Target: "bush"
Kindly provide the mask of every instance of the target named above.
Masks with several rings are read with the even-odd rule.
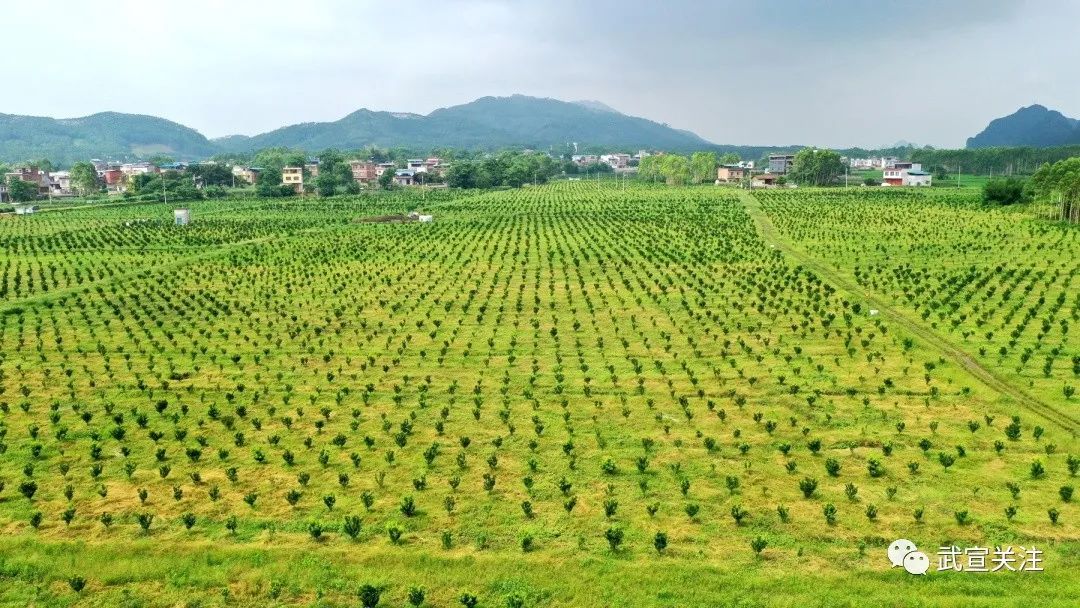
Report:
[[[1013,177],[997,178],[989,180],[984,186],[982,192],[982,198],[984,203],[998,205],[1009,205],[1024,202],[1026,198],[1024,186],[1024,181]]]
[[[343,530],[350,538],[355,539],[359,536],[362,528],[360,517],[353,515],[344,517]]]
[[[658,553],[662,553],[666,548],[668,544],[668,535],[664,532],[658,531],[654,538],[654,547]]]
[[[768,543],[765,539],[759,536],[753,539],[750,544],[755,554],[759,554],[767,547]]]
[[[618,551],[623,541],[624,533],[621,528],[611,527],[605,531],[605,538],[608,542],[612,551]]]
[[[365,585],[361,586],[358,593],[361,604],[364,608],[375,608],[379,603],[383,589],[366,583]]]

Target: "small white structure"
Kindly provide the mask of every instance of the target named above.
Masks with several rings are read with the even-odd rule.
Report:
[[[419,222],[424,223],[428,223],[433,222],[433,215],[427,214],[420,214],[417,218]]]
[[[14,209],[16,215],[25,215],[34,214],[35,210],[34,206],[30,205],[25,205],[23,206],[16,206]]]
[[[190,213],[189,209],[183,208],[174,210],[174,224],[178,226],[187,226],[190,222]]]

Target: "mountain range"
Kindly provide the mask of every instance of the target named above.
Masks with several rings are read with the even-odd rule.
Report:
[[[1036,104],[1021,108],[1012,114],[993,120],[983,131],[967,140],[967,148],[1010,147],[1026,146],[1041,148],[1080,144],[1080,121],[1065,116],[1057,111]]]
[[[254,136],[235,135],[211,140],[189,127],[157,117],[107,112],[71,120],[0,114],[0,161],[17,162],[45,157],[62,166],[87,158],[132,159],[164,154],[180,159],[197,159],[228,152],[248,152],[269,147],[299,148],[313,152],[328,148],[357,149],[372,145],[428,150],[440,147],[482,149],[517,147],[544,149],[576,142],[583,146],[629,149],[645,148],[684,151],[713,148],[713,144],[692,133],[642,118],[625,115],[598,101],[565,102],[553,99],[515,95],[508,97],[484,97],[466,104],[438,109],[426,115],[360,109],[336,121],[295,124]]]

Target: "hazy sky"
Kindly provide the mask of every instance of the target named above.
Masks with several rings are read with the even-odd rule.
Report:
[[[158,115],[191,126],[212,137],[236,133],[253,134],[296,122],[335,120],[361,107],[422,113],[484,96],[518,93],[570,100],[595,98],[621,111],[689,129],[716,143],[882,147],[900,140],[957,148],[992,119],[1034,102],[1080,117],[1079,40],[1080,0],[942,0],[916,3],[851,0],[726,1],[488,0],[389,1],[333,0],[213,0],[87,2],[39,0],[5,4],[1,37],[10,62],[0,99],[0,112],[70,118],[107,110]]]

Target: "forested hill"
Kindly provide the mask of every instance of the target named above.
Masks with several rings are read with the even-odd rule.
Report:
[[[160,153],[180,158],[199,158],[213,154],[218,149],[200,133],[188,127],[157,117],[109,112],[104,112],[80,118],[62,119],[0,114],[0,162],[19,162],[27,160],[47,158],[57,165],[68,166],[74,162],[91,158],[146,158]]]
[[[241,151],[280,146],[316,150],[328,148],[355,149],[371,145],[427,149],[440,147],[493,149],[509,147],[522,147],[538,149],[561,148],[576,141],[581,146],[596,146],[626,149],[639,148],[677,150],[703,149],[712,145],[695,134],[642,118],[625,115],[593,102],[575,103],[543,98],[516,95],[508,97],[485,97],[466,104],[436,110],[426,115],[377,111],[361,109],[335,122],[296,124],[249,138],[231,138],[218,142],[229,151]]]
[[[1037,104],[1021,108],[1013,114],[993,120],[981,133],[967,140],[967,148],[1012,147],[1019,147],[1023,146],[1041,148],[1080,144],[1080,123],[1075,119],[1069,118],[1058,112]]]
[[[296,124],[255,136],[235,136],[210,140],[191,128],[156,117],[108,112],[75,119],[60,119],[0,114],[0,162],[18,162],[45,157],[62,166],[88,158],[119,159],[147,158],[158,153],[189,161],[222,152],[244,152],[279,146],[316,152],[328,148],[348,150],[373,146],[428,150],[439,148],[496,149],[511,147],[562,150],[576,142],[583,149],[654,149],[685,151],[711,148],[711,144],[695,134],[646,119],[625,115],[597,102],[570,102],[517,95],[509,97],[487,97],[462,105],[439,109],[427,115],[376,111],[361,109],[335,122]]]

